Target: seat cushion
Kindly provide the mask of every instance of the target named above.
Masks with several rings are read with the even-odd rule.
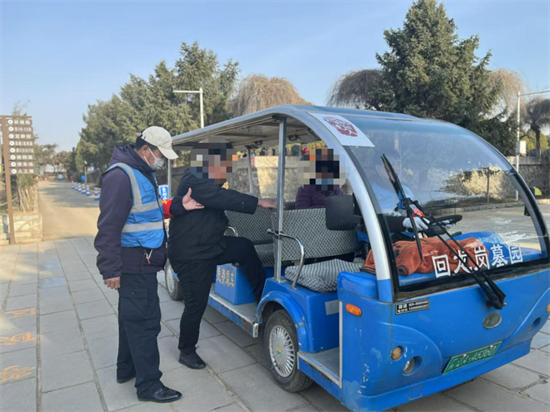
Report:
[[[256,251],[262,263],[262,267],[274,267],[274,250],[273,243],[268,243],[270,244],[265,244],[255,245]]]
[[[361,265],[357,263],[349,262],[338,259],[333,259],[326,261],[304,265],[297,283],[302,286],[316,292],[325,293],[337,291],[337,282],[339,273],[344,272],[359,273]],[[286,279],[293,281],[297,276],[298,266],[286,267],[285,274]]]

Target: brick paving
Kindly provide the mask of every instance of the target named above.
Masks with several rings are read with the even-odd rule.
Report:
[[[177,362],[178,321],[183,309],[183,303],[171,301],[163,285],[164,279],[159,274],[159,292],[162,308],[162,328],[159,345],[164,383],[183,392],[183,400],[168,405],[144,404],[137,400],[132,381],[121,386],[115,382],[115,362],[117,346],[116,292],[105,288],[95,265],[96,255],[91,236],[26,245],[0,247],[0,323],[0,411],[33,411],[209,411],[341,411],[346,409],[316,384],[300,394],[290,394],[279,388],[266,368],[258,342],[217,312],[209,308],[202,325],[199,351],[209,365],[206,370],[196,371],[185,368]],[[550,322],[533,340],[532,354],[461,386],[399,407],[396,411],[550,411]]]

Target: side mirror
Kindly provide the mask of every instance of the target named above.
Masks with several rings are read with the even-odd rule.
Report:
[[[354,230],[361,221],[361,216],[355,215],[355,210],[354,199],[352,195],[334,195],[326,198],[326,227],[330,230]]]

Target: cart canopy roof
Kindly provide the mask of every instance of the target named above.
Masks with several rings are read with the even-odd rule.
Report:
[[[276,107],[245,115],[182,134],[173,137],[174,145],[183,148],[198,142],[225,142],[232,143],[235,148],[240,149],[247,147],[253,148],[274,146],[278,145],[279,124],[276,117],[287,117],[287,135],[290,141],[287,143],[308,143],[320,140],[315,130],[322,126],[310,113],[330,114],[344,116],[362,116],[392,120],[425,121],[408,115],[384,112],[313,106],[291,105],[282,105]]]

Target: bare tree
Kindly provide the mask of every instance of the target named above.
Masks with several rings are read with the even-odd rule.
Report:
[[[518,93],[522,94],[527,92],[527,87],[525,82],[519,73],[509,70],[500,68],[490,73],[492,81],[500,86],[499,101],[494,109],[495,113],[500,113],[504,112],[508,116],[514,113],[516,110],[517,97]]]
[[[12,115],[16,116],[27,115],[26,110],[30,102],[28,99],[26,102],[22,102],[19,100],[14,103],[12,111]]]
[[[295,87],[292,83],[285,79],[276,77],[269,78],[263,75],[257,74],[252,74],[242,80],[232,101],[232,112],[234,116],[239,116],[276,106],[284,104],[290,104],[307,105],[311,104],[300,96]]]
[[[531,99],[523,106],[522,114],[522,124],[528,126],[527,131],[531,130],[535,133],[536,139],[536,150],[537,156],[541,156],[541,130],[546,127],[550,126],[550,99],[538,97]]]
[[[358,109],[368,109],[381,110],[379,103],[374,92],[375,86],[383,82],[381,69],[363,69],[365,70],[353,71],[342,76],[333,86],[329,94],[328,104],[332,106],[337,106],[352,107]]]

